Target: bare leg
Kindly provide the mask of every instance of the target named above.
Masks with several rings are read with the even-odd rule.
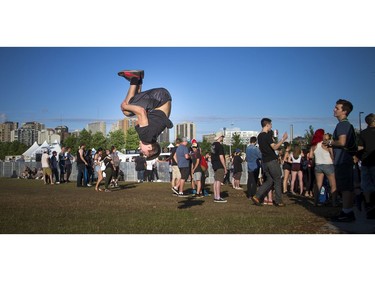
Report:
[[[137,93],[140,93],[141,91],[142,86],[140,85],[130,85],[128,90],[127,95],[121,105],[121,109],[125,116],[131,116],[132,112],[125,110],[125,105],[129,104],[130,99]]]

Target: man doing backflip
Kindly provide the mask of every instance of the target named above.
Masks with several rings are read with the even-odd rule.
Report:
[[[130,117],[136,115],[138,120],[138,124],[135,127],[140,139],[140,149],[147,158],[147,160],[152,160],[159,156],[161,149],[159,143],[157,142],[157,138],[165,128],[172,128],[173,124],[169,118],[171,110],[171,101],[172,101],[170,93],[165,88],[156,88],[141,92],[144,75],[144,70],[125,70],[119,72],[118,75],[123,77],[130,82],[130,86],[128,90],[127,95],[121,105],[121,109],[125,116]]]

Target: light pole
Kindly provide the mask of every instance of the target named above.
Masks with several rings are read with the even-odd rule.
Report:
[[[359,130],[361,133],[361,115],[365,112],[359,112]]]
[[[290,142],[292,145],[293,139],[293,124],[291,124],[290,127]]]

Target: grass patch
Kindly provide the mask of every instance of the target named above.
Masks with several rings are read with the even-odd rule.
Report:
[[[207,197],[203,199],[181,198],[172,195],[169,183],[147,183],[139,184],[128,182],[121,182],[120,187],[109,193],[95,192],[93,187],[89,188],[76,188],[74,183],[44,186],[43,181],[0,178],[0,233],[5,234],[153,234],[299,234],[334,233],[332,229],[325,227],[327,223],[326,217],[335,213],[338,209],[330,208],[317,208],[313,206],[311,199],[300,197],[293,197],[283,196],[288,207],[280,208],[270,206],[256,207],[247,199],[244,192],[235,190],[228,186],[223,186],[222,193],[228,199],[228,203],[222,204],[214,203],[212,197]],[[187,183],[186,189],[190,188]]]

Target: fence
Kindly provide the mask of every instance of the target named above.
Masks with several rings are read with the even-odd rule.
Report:
[[[26,166],[32,169],[37,168],[37,169],[41,168],[41,162],[19,162],[0,162],[0,177],[12,177],[16,178],[20,176],[23,171],[24,171]],[[124,181],[137,181],[137,174],[135,170],[135,162],[120,162],[120,170],[122,170],[124,174]],[[157,167],[159,178],[162,182],[170,182],[171,175],[170,174],[170,168],[169,163],[165,162],[158,162]],[[247,164],[245,161],[243,164],[243,171],[241,179],[241,184],[246,184],[247,180]],[[209,167],[208,171],[210,176],[206,180],[206,184],[211,184],[215,181],[213,177],[214,173],[212,169],[211,163],[208,163]],[[73,182],[77,177],[76,162],[73,163],[72,172],[70,178]]]

